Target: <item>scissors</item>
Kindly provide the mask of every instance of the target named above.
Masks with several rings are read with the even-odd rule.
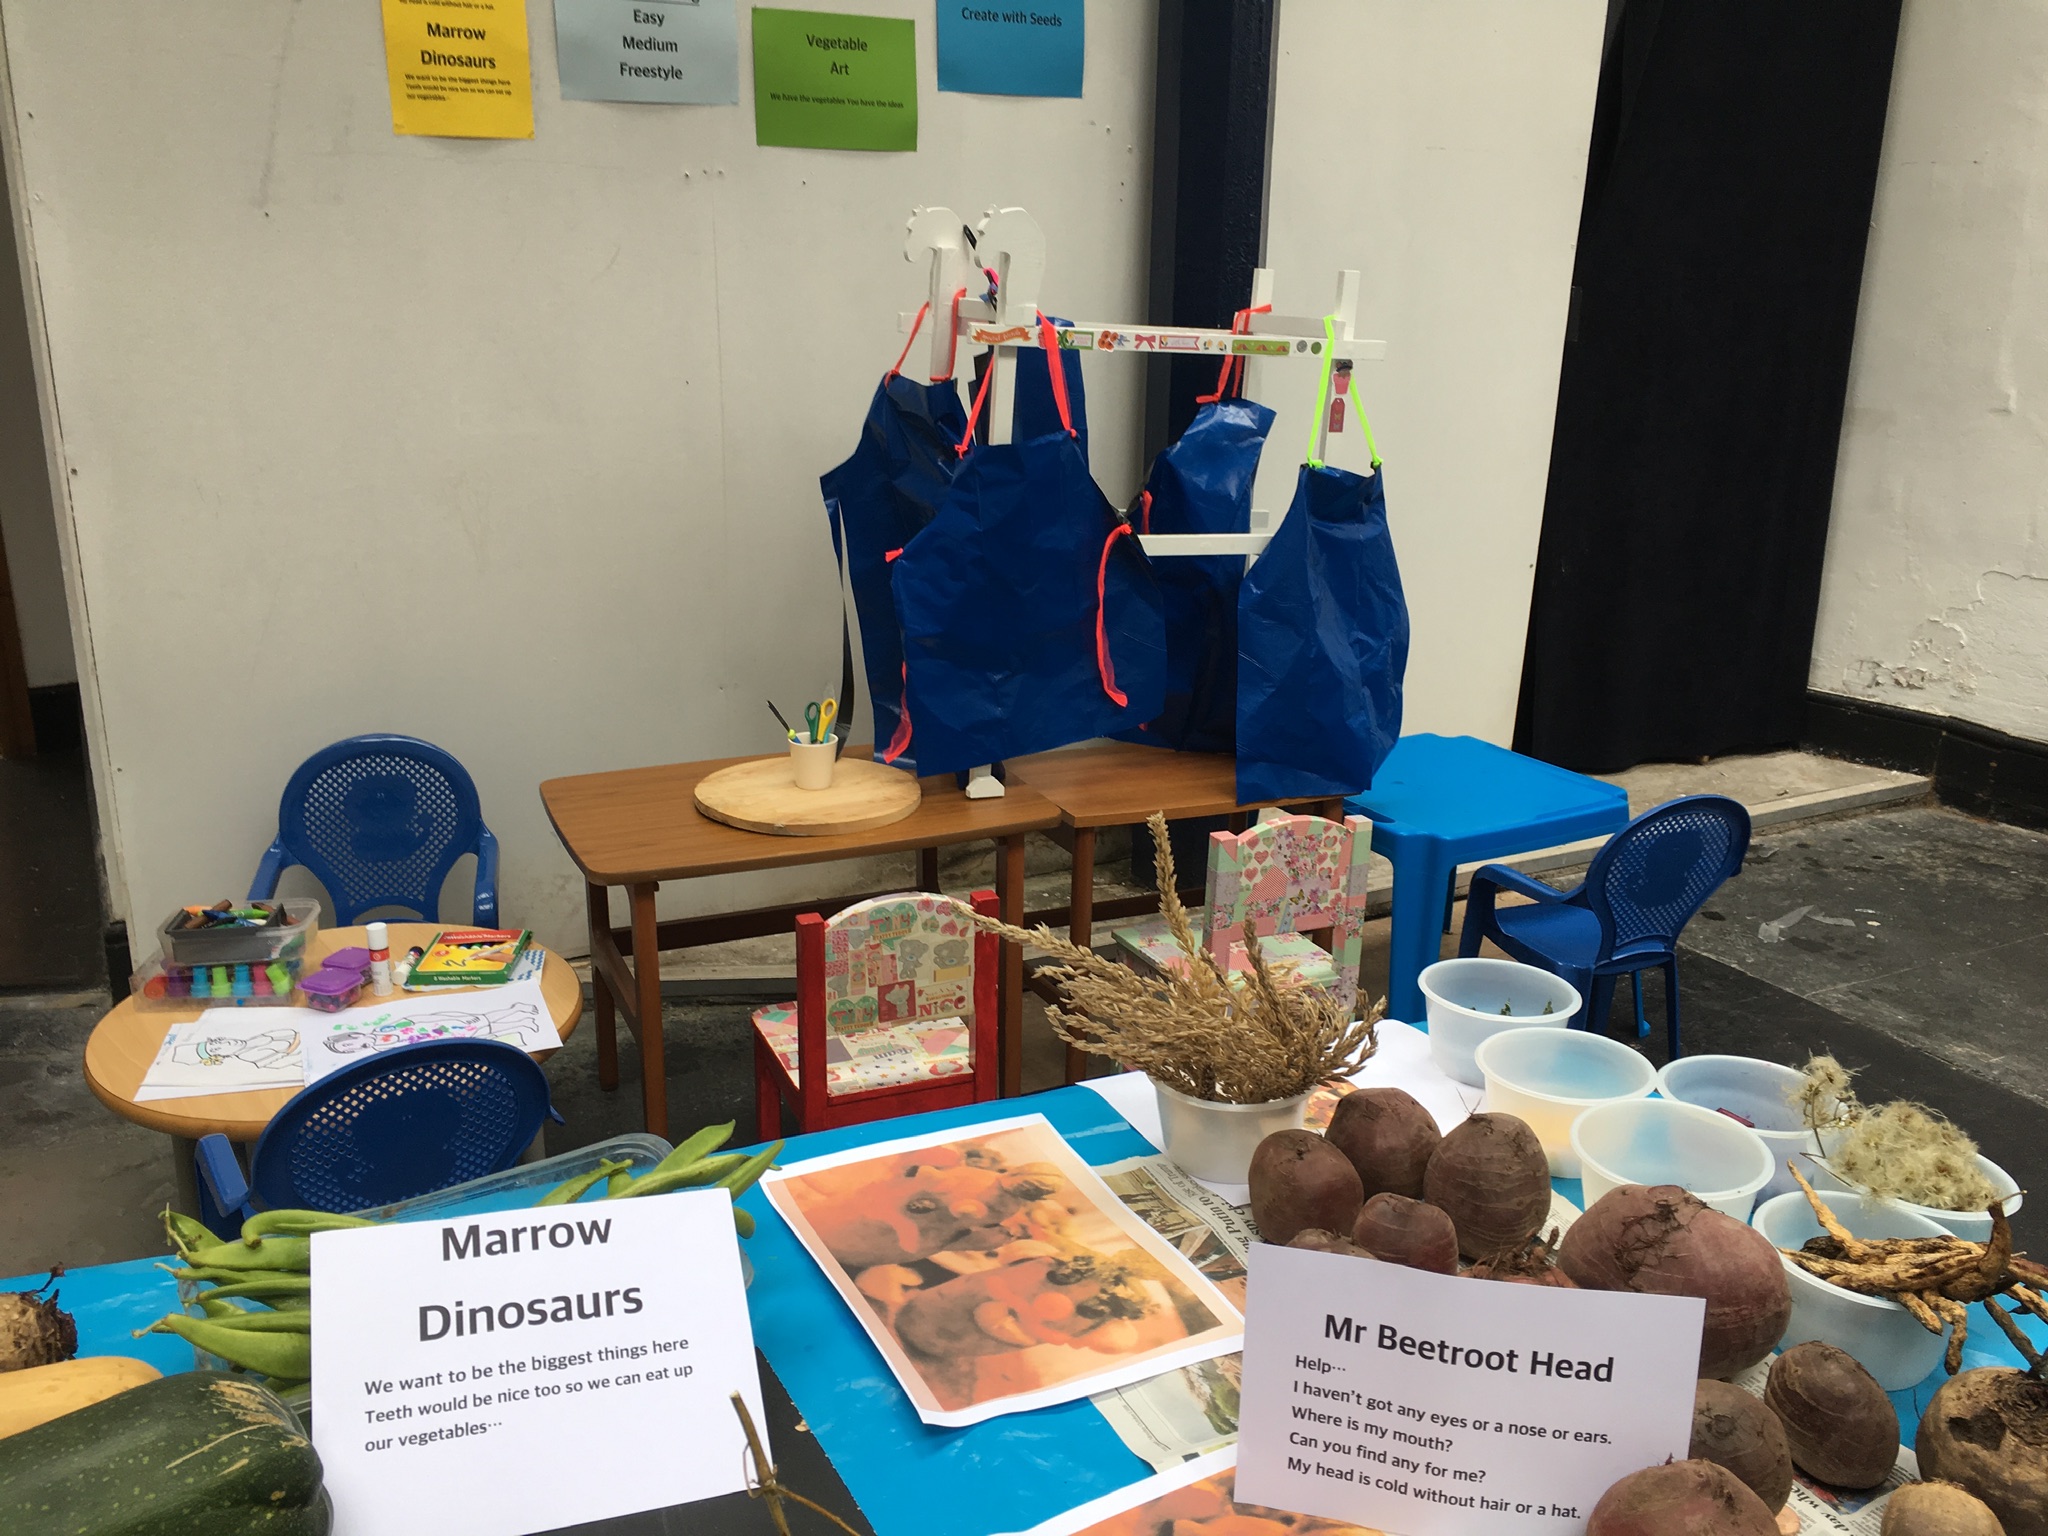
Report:
[[[821,704],[813,703],[806,707],[805,716],[810,733],[810,741],[815,744],[823,743],[831,734],[837,711],[836,700],[828,698]]]

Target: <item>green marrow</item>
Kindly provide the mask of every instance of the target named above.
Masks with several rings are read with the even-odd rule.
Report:
[[[0,1530],[11,1536],[313,1536],[327,1536],[333,1520],[318,1457],[296,1418],[269,1392],[247,1380],[218,1372],[189,1372],[154,1380],[0,1441]]]

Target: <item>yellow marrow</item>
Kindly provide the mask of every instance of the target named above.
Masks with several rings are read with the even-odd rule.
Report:
[[[142,1360],[124,1357],[91,1357],[0,1374],[0,1439],[22,1432],[160,1377],[160,1372]]]

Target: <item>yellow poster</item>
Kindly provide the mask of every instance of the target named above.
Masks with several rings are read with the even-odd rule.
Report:
[[[534,131],[526,0],[381,0],[394,131],[398,134],[482,138],[532,138]]]

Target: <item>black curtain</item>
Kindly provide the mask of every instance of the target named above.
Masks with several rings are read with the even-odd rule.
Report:
[[[1644,760],[1684,760],[1795,743],[1800,733],[1845,389],[1902,0],[1629,0],[1611,34],[1599,87],[1515,742],[1518,750],[1583,771],[1612,771]]]
[[[1224,328],[1246,301],[1262,244],[1268,122],[1276,0],[1160,0],[1155,107],[1149,319],[1164,324]],[[1182,433],[1196,412],[1195,397],[1215,388],[1218,366],[1214,358],[1147,360],[1146,462]]]

